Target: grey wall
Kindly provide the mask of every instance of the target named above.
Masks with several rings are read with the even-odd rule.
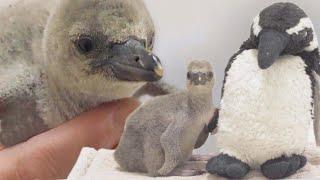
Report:
[[[252,19],[258,14],[260,10],[275,2],[281,2],[278,0],[145,0],[148,7],[154,20],[157,32],[155,51],[162,60],[166,70],[165,77],[167,81],[184,89],[186,69],[188,61],[196,59],[202,59],[211,61],[215,68],[217,79],[215,90],[215,103],[219,105],[220,92],[224,73],[224,69],[230,57],[235,53],[242,43],[248,37]],[[320,36],[320,0],[292,0],[289,2],[294,2],[301,6],[309,15],[313,21],[318,34]],[[212,136],[200,152],[215,151],[214,139]],[[0,0],[0,6],[4,5],[14,0]]]
[[[180,87],[184,87],[185,81],[185,67],[188,60],[197,59],[203,59],[211,61],[214,66],[218,78],[215,95],[217,105],[220,95],[220,91],[224,73],[223,73],[225,66],[229,59],[237,50],[243,41],[247,39],[249,35],[249,30],[253,19],[261,10],[274,2],[282,2],[277,0],[184,0],[145,0],[155,21],[157,32],[157,42],[155,50],[164,63],[166,70],[166,79],[170,82],[176,84]],[[313,21],[319,35],[320,33],[320,1],[316,0],[293,0],[289,2],[294,2],[301,6],[308,14]]]

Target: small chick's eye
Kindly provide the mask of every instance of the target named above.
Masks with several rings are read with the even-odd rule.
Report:
[[[208,72],[208,74],[207,74],[210,79],[214,78],[213,77],[213,72]]]
[[[90,52],[94,49],[94,45],[93,41],[91,37],[80,37],[82,38],[78,38],[80,39],[76,41],[76,44],[75,44],[80,53],[81,53],[85,54]]]
[[[189,71],[187,74],[187,78],[190,79],[191,77],[191,73]]]

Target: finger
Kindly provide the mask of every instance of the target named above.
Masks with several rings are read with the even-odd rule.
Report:
[[[79,154],[82,147],[87,146],[97,148],[113,148],[119,142],[125,119],[139,104],[136,100],[127,99],[124,100],[103,105],[74,119],[55,129],[49,131],[33,138],[26,142],[15,147],[3,150],[0,154],[0,162],[14,162],[12,169],[15,171],[14,177],[20,176],[24,179],[50,179],[65,178],[70,171]],[[2,169],[6,167],[0,164],[0,175]]]
[[[6,148],[0,143],[0,151]]]

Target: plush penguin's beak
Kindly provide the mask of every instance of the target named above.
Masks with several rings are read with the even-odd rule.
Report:
[[[284,33],[279,32],[274,30],[264,30],[259,34],[258,61],[259,67],[262,69],[267,69],[273,65],[274,63],[279,57],[283,51],[286,47],[289,41],[289,36]]]
[[[163,76],[163,69],[160,61],[158,57],[146,50],[146,49],[142,43],[134,39],[130,39],[123,44],[117,44],[112,47],[112,53],[115,55],[107,61],[111,64],[111,68],[117,79],[127,81],[140,81],[151,82],[160,80]]]

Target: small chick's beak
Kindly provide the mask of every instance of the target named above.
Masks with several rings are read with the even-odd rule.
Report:
[[[112,58],[108,60],[111,65],[112,70],[116,78],[120,80],[128,81],[132,81],[151,82],[160,80],[163,76],[164,72],[160,60],[157,56],[150,52],[148,52],[142,44],[136,40],[130,39],[124,44],[115,45],[112,49],[113,53],[115,54]]]
[[[258,64],[261,69],[267,69],[272,66],[279,57],[283,51],[286,47],[289,41],[289,36],[284,33],[279,32],[274,30],[263,30],[259,36]]]

